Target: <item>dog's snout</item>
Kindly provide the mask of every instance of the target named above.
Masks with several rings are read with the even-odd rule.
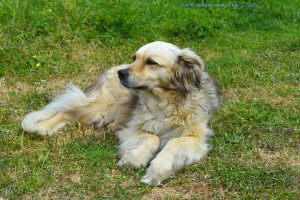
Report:
[[[120,78],[127,77],[129,74],[128,69],[120,69],[122,70],[118,70],[119,79]]]

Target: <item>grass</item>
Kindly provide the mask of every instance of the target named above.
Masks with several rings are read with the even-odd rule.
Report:
[[[255,1],[256,6],[250,6],[253,2],[245,1],[234,6],[231,1],[209,1],[210,7],[200,7],[204,1],[151,1],[144,3],[137,1],[112,1],[108,2],[92,0],[63,1],[21,0],[12,1],[2,0],[0,6],[0,199],[59,199],[63,198],[80,199],[257,199],[299,199],[300,193],[300,87],[300,24],[299,1],[293,0],[284,1],[266,0]],[[23,132],[20,123],[24,115],[45,105],[71,81],[83,87],[87,86],[104,70],[111,66],[130,62],[132,54],[141,46],[155,40],[164,40],[182,47],[190,47],[200,54],[206,62],[206,70],[217,80],[222,93],[221,106],[210,123],[216,135],[211,139],[212,149],[208,155],[198,163],[183,169],[172,178],[166,181],[163,187],[154,188],[141,184],[139,180],[146,170],[142,168],[136,170],[117,167],[117,139],[109,131],[98,131],[76,126],[65,127],[53,137],[44,137]],[[222,7],[216,3],[223,3],[228,7]]]

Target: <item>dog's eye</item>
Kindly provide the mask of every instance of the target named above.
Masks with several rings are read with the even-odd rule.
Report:
[[[151,59],[148,59],[146,62],[147,65],[157,65],[159,64]]]
[[[136,55],[135,55],[132,57],[133,61],[137,60],[136,59]]]

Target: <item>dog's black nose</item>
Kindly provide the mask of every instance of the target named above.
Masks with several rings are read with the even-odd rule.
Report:
[[[119,79],[120,78],[127,77],[129,74],[128,69],[120,69],[122,70],[118,70]]]

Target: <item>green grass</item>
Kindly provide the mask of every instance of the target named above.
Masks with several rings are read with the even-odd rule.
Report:
[[[32,198],[39,199],[59,199],[63,198],[80,199],[158,199],[299,199],[300,193],[300,76],[300,2],[295,0],[282,1],[270,0],[255,1],[256,6],[250,7],[251,1],[245,1],[237,7],[199,7],[205,1],[151,1],[144,3],[140,1],[113,1],[79,0],[75,1],[14,0],[1,0],[0,8],[0,199]],[[222,95],[220,108],[210,123],[215,132],[215,136],[211,138],[212,148],[209,154],[198,163],[183,169],[172,178],[166,181],[164,187],[154,188],[142,184],[138,181],[145,172],[144,167],[136,170],[118,167],[117,139],[110,132],[96,131],[72,125],[61,130],[53,137],[44,137],[23,132],[19,124],[26,113],[43,107],[71,81],[83,87],[87,86],[104,70],[111,66],[130,62],[133,54],[139,47],[154,40],[162,40],[170,42],[180,47],[190,47],[200,54],[206,63],[206,69],[218,82]],[[210,4],[222,3],[229,5],[236,2],[211,0]],[[181,5],[189,3],[195,7]]]

